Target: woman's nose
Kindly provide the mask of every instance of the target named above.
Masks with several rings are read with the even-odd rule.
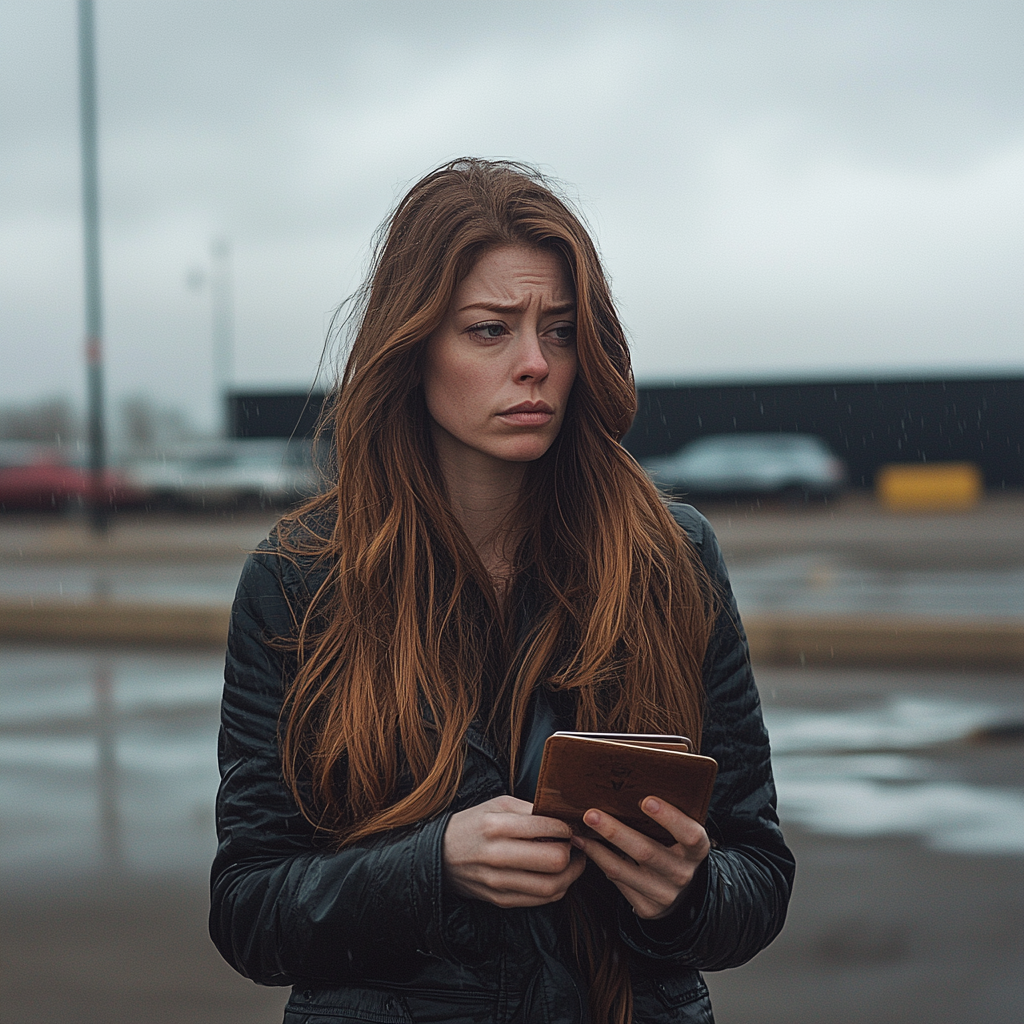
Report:
[[[548,361],[541,346],[540,339],[536,331],[531,329],[523,332],[517,346],[517,356],[514,376],[518,381],[535,380],[541,380],[547,376],[549,371]]]

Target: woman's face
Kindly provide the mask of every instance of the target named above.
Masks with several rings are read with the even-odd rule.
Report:
[[[495,468],[495,463],[525,463],[539,458],[548,450],[560,429],[577,368],[575,294],[562,261],[554,252],[514,245],[485,252],[458,287],[444,320],[427,342],[423,371],[423,385],[437,450],[443,466],[463,470]]]

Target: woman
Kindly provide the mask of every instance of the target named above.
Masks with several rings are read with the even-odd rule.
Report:
[[[595,248],[576,215],[535,172],[519,165],[460,159],[417,182],[384,228],[356,322],[353,343],[326,425],[336,471],[329,489],[286,517],[245,566],[232,614],[220,743],[219,848],[213,870],[211,934],[234,968],[260,983],[294,986],[285,1021],[709,1021],[712,1009],[699,970],[739,966],[771,941],[784,923],[794,864],[778,830],[768,748],[744,639],[717,544],[707,523],[691,508],[667,505],[619,443],[636,410],[628,351]],[[677,840],[665,847],[594,810],[586,820],[608,843],[574,837],[563,822],[530,814],[542,742],[558,728],[690,734],[720,766],[706,829],[652,793],[642,808]]]

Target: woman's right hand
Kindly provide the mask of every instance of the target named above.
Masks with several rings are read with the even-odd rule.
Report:
[[[502,908],[538,906],[559,900],[584,869],[586,858],[570,844],[572,833],[566,824],[556,819],[532,815],[532,804],[508,795],[503,795],[452,815],[444,837],[443,857],[447,879],[460,895],[490,902]]]

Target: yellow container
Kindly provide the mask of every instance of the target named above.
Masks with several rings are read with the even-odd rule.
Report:
[[[890,510],[902,511],[958,510],[970,508],[977,504],[983,493],[983,480],[981,472],[974,463],[950,462],[946,463],[891,464],[881,467],[876,476],[876,494],[881,503]]]

